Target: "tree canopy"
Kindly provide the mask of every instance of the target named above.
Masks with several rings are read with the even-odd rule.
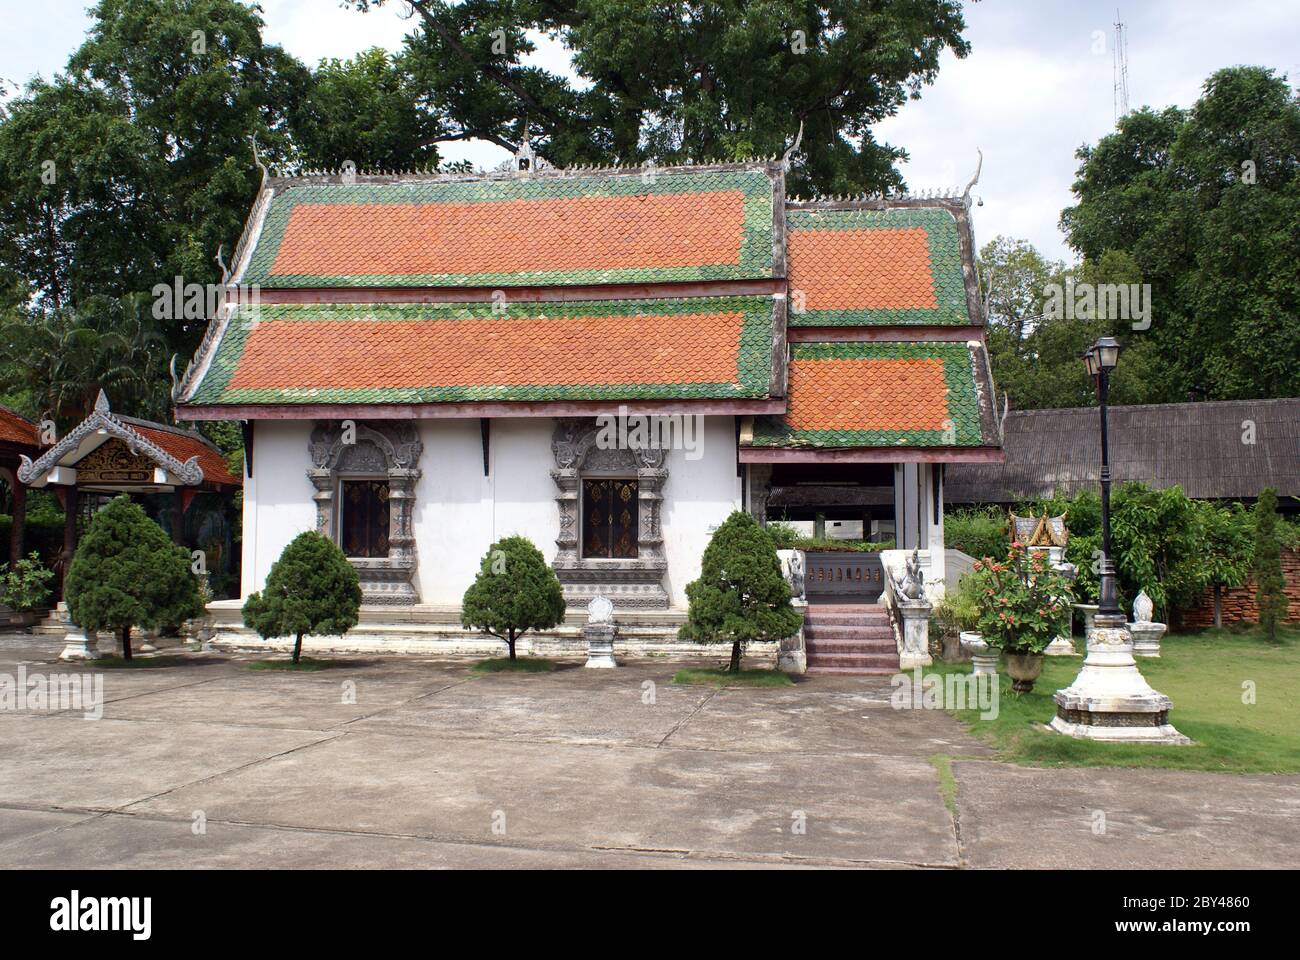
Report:
[[[313,531],[300,533],[288,544],[272,567],[263,590],[252,594],[246,599],[242,609],[243,622],[265,638],[291,636],[295,638],[291,661],[299,663],[303,637],[308,634],[341,635],[357,624],[362,596],[358,574],[341,550],[331,539]]]
[[[124,659],[131,659],[130,633],[133,627],[175,626],[203,612],[197,581],[191,570],[188,550],[173,543],[159,525],[148,518],[143,509],[124,495],[116,497],[94,515],[85,534],[81,538],[67,574],[64,591],[72,622],[88,631],[111,630],[120,637]]]
[[[409,0],[420,28],[409,37],[404,57],[422,96],[441,116],[447,139],[470,135],[513,148],[528,126],[538,153],[555,164],[714,161],[783,153],[804,122],[803,150],[790,179],[795,192],[853,193],[899,187],[903,180],[893,165],[905,152],[874,140],[871,126],[894,113],[937,75],[941,52],[968,53],[960,4],[951,0],[917,0],[904,4],[870,0],[841,0],[815,5],[786,0],[662,4],[643,0]],[[525,62],[539,34],[559,41],[572,53],[574,78]],[[360,10],[385,6],[385,0],[350,0]]]
[[[703,555],[700,577],[685,587],[689,603],[687,622],[678,630],[681,637],[703,643],[730,643],[732,647],[729,670],[739,672],[744,644],[755,641],[779,641],[796,634],[802,622],[802,614],[793,608],[789,588],[784,578],[774,542],[750,514],[736,510],[715,531]]]
[[[1152,291],[1152,322],[1149,331],[1118,330],[1127,345],[1149,344],[1161,361],[1146,367],[1153,402],[1296,396],[1300,388],[1300,97],[1271,69],[1244,66],[1219,70],[1206,81],[1201,98],[1189,109],[1141,109],[1120,119],[1116,132],[1077,152],[1081,162],[1074,187],[1077,203],[1061,213],[1070,245],[1090,264],[1122,250]]]
[[[561,585],[554,571],[534,544],[525,536],[511,536],[494,543],[482,559],[478,575],[462,597],[462,625],[468,629],[478,629],[506,642],[510,660],[516,660],[516,641],[529,630],[544,630],[555,626],[564,618],[565,602]]]

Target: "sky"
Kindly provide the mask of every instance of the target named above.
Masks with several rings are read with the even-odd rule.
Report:
[[[973,215],[979,245],[1000,234],[1029,240],[1048,257],[1073,260],[1057,225],[1061,209],[1071,204],[1077,149],[1114,129],[1113,50],[1117,12],[1127,35],[1129,106],[1191,106],[1209,74],[1221,67],[1244,64],[1270,66],[1300,85],[1300,0],[1118,0],[1072,0],[981,0],[964,4],[971,52],[964,60],[945,53],[936,82],[875,129],[876,139],[907,149],[910,158],[901,168],[912,190],[962,187],[975,171],[978,147],[985,156],[980,181],[971,193],[982,202]],[[310,65],[326,57],[345,58],[373,45],[397,51],[416,22],[402,18],[403,4],[393,3],[364,14],[338,6],[337,0],[262,0],[267,38]],[[0,0],[0,78],[21,84],[37,74],[48,77],[61,68],[83,38],[89,21],[86,0]],[[443,155],[491,168],[506,155],[491,143],[448,145]],[[560,45],[543,41],[533,62],[556,72],[568,72],[568,55]]]

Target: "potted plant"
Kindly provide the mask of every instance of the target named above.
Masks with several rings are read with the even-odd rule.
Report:
[[[971,575],[978,599],[979,611],[979,631],[985,643],[1003,653],[1014,690],[1019,693],[1030,691],[1041,672],[1044,651],[1054,638],[1065,630],[1070,616],[1071,585],[1062,575],[1052,569],[1045,554],[1028,552],[1016,541],[1003,562],[987,558],[975,564]]]
[[[12,568],[0,567],[0,600],[14,612],[9,621],[11,626],[29,626],[39,619],[39,612],[47,607],[51,592],[49,585],[55,574],[41,563],[38,553],[33,552],[26,558],[19,558]]]

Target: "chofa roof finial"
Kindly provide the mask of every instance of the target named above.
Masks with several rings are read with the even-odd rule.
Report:
[[[962,196],[963,201],[968,207],[970,200],[970,192],[973,186],[978,183],[982,167],[982,152],[977,146],[978,161],[976,170],[973,176],[966,186]]]
[[[783,154],[781,161],[783,170],[789,172],[793,154],[799,149],[804,131],[804,122],[801,118],[795,140]]]

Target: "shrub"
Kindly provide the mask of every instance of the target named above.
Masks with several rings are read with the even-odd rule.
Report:
[[[750,641],[778,641],[797,633],[803,616],[791,606],[788,586],[783,576],[773,541],[748,512],[736,511],[717,529],[704,553],[700,578],[685,587],[689,602],[688,619],[678,633],[682,637],[704,643],[732,643],[729,672],[739,672],[743,646]]]
[[[1252,564],[1252,572],[1256,586],[1256,600],[1259,612],[1259,624],[1270,643],[1278,641],[1278,625],[1286,617],[1287,603],[1277,527],[1277,497],[1274,488],[1265,488],[1257,500],[1254,511],[1255,525],[1255,540]]]
[[[507,642],[510,660],[516,660],[516,640],[530,630],[545,630],[557,625],[564,617],[565,605],[561,584],[537,547],[527,537],[511,536],[494,543],[481,561],[479,574],[464,594],[462,605],[462,624],[467,628],[480,630]]]
[[[1171,609],[1186,609],[1198,603],[1206,587],[1236,585],[1244,567],[1250,524],[1240,508],[1231,508],[1189,499],[1178,486],[1155,490],[1140,482],[1126,482],[1113,493],[1111,506],[1113,559],[1116,567],[1118,593],[1126,605],[1144,588],[1167,623]],[[1056,515],[1067,511],[1070,538],[1065,557],[1080,570],[1074,588],[1080,600],[1097,603],[1101,549],[1101,515],[1099,494],[1089,489],[1071,498],[1058,497],[1018,507],[1015,512]]]
[[[1005,557],[1010,545],[1007,513],[998,508],[979,508],[971,507],[956,509],[944,515],[944,543],[946,547],[958,550],[978,559],[988,557],[999,559]]]
[[[299,663],[304,634],[341,635],[357,624],[362,595],[356,570],[336,544],[321,534],[310,531],[300,534],[288,544],[271,569],[264,590],[250,595],[243,606],[243,622],[264,638],[295,636],[292,663]]]
[[[978,628],[982,637],[990,646],[1014,653],[1041,653],[1055,638],[1068,630],[1071,615],[1069,582],[1051,568],[1045,553],[1031,553],[1014,543],[1005,561],[977,561],[972,573],[967,575],[978,598],[979,611]]]
[[[111,630],[120,637],[124,660],[131,660],[130,632],[134,626],[149,628],[178,623],[202,613],[197,581],[190,569],[190,555],[184,548],[173,543],[164,531],[126,496],[118,496],[96,513],[79,543],[66,577],[64,590],[71,620],[88,631]]]
[[[51,595],[50,582],[55,574],[42,564],[38,552],[32,552],[27,558],[19,559],[12,569],[5,567],[0,570],[0,600],[11,609],[21,612],[39,609],[46,606]]]

